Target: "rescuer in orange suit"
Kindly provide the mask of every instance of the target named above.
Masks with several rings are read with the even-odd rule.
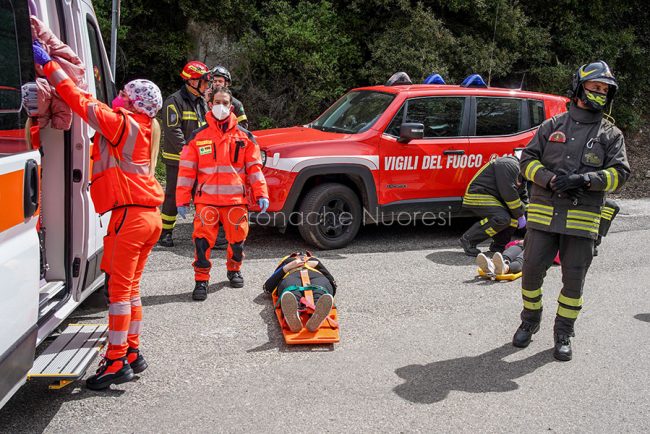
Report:
[[[263,175],[260,150],[252,134],[239,126],[236,115],[231,113],[232,95],[229,89],[215,86],[208,94],[208,103],[210,110],[206,116],[207,124],[196,130],[181,153],[176,193],[178,214],[185,219],[192,196],[192,188],[197,181],[197,187],[194,199],[196,209],[193,237],[195,248],[195,286],[192,297],[196,300],[206,300],[211,266],[210,253],[217,237],[219,224],[223,225],[228,243],[227,252],[227,276],[233,289],[243,287],[244,281],[240,270],[244,255],[243,250],[248,231],[248,211],[246,197],[246,184],[250,185],[254,197],[262,212],[266,212],[269,205],[267,186]]]
[[[147,80],[132,80],[113,102],[114,109],[79,89],[38,42],[34,42],[34,60],[43,67],[48,79],[65,102],[96,131],[92,152],[93,166],[90,192],[96,211],[101,214],[111,211],[111,218],[104,241],[104,253],[100,268],[107,274],[105,287],[109,300],[109,323],[108,350],[95,375],[87,379],[87,387],[94,390],[105,389],[111,385],[130,381],[135,375],[148,367],[138,348],[142,316],[142,306],[139,291],[139,282],[149,254],[161,234],[160,206],[164,197],[162,189],[154,175],[160,139],[160,127],[154,117],[163,104],[159,87]]]

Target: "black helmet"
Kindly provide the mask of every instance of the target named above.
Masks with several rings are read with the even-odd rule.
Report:
[[[611,102],[618,88],[618,84],[607,63],[601,60],[583,65],[574,73],[572,81],[571,96],[576,98],[585,99],[583,84],[588,81],[598,81],[609,85],[609,89],[607,97],[607,103]]]
[[[410,78],[406,72],[397,72],[391,76],[385,84],[385,86],[405,85],[409,85],[413,84]]]
[[[224,67],[218,65],[213,68],[210,71],[211,78],[218,77],[224,77],[227,83],[230,84],[232,81],[230,72]]]

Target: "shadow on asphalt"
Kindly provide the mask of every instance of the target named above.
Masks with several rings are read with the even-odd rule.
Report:
[[[59,390],[49,390],[47,381],[30,380],[30,383],[43,383],[34,385],[40,387],[21,388],[0,411],[0,431],[10,433],[27,432],[25,427],[29,425],[29,432],[43,432],[58,413],[63,405],[74,401],[78,401],[90,398],[99,398],[109,400],[118,398],[126,392],[118,389],[108,389],[101,391],[93,391],[85,388],[83,381],[78,381]],[[134,381],[139,378],[135,376]]]
[[[410,365],[400,368],[394,372],[406,382],[393,389],[396,394],[404,399],[415,403],[428,404],[436,403],[445,400],[451,391],[459,391],[473,393],[506,392],[516,390],[519,386],[514,380],[531,373],[544,365],[553,361],[552,350],[544,350],[525,359],[511,362],[503,361],[504,358],[520,350],[508,342],[500,347],[480,355],[439,361],[423,365]]]
[[[284,342],[284,338],[278,321],[275,312],[275,308],[272,301],[271,295],[263,292],[253,300],[258,305],[263,306],[263,310],[260,312],[260,316],[266,325],[267,329],[268,342],[254,348],[247,350],[247,353],[261,352],[276,349],[282,352],[326,352],[334,350],[334,344],[316,345],[288,345]]]
[[[646,322],[650,322],[650,313],[645,313],[643,314],[638,314],[634,316],[635,319]]]
[[[453,225],[435,226],[428,226],[422,223],[411,224],[407,226],[402,226],[395,224],[387,226],[371,225],[362,227],[354,241],[343,249],[321,251],[306,243],[299,234],[297,228],[291,227],[283,234],[277,229],[255,225],[251,226],[245,246],[246,259],[278,259],[293,251],[307,249],[313,251],[317,256],[327,259],[333,259],[342,258],[349,254],[395,252],[456,246],[455,242],[466,229],[474,223],[475,219],[459,218],[453,220]],[[167,250],[176,255],[187,258],[190,265],[194,258],[194,247],[192,243],[192,225],[181,221],[174,230],[174,238],[175,246],[171,248],[164,248],[160,246],[155,246],[153,251],[162,251]],[[211,258],[225,258],[226,254],[225,250],[212,250]]]
[[[192,299],[192,291],[174,294],[160,295],[141,296],[142,304],[144,306],[153,306],[172,303],[185,303],[187,302],[196,303],[200,302]],[[208,286],[208,295],[213,294],[225,288],[229,283],[229,281],[220,281],[222,282],[215,283]],[[191,284],[187,283],[189,287]]]
[[[426,260],[427,259],[437,264],[449,266],[457,266],[466,267],[475,263],[476,259],[468,256],[463,252],[459,250],[457,251],[453,251],[442,251],[434,252],[426,256]]]

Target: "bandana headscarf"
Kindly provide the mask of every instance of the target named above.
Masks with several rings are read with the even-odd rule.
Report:
[[[161,92],[157,85],[148,80],[142,79],[136,79],[127,83],[124,89],[129,99],[132,103],[135,111],[146,115],[152,118],[155,117],[158,112],[161,108],[163,102]]]

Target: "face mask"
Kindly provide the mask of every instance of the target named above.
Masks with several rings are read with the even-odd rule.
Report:
[[[215,104],[212,108],[212,113],[216,119],[220,120],[224,120],[225,119],[229,116],[230,112],[230,108],[222,104]]]
[[[121,95],[119,95],[115,97],[111,105],[113,109],[122,108],[123,108],[126,106],[126,102],[124,98],[123,99]]]
[[[602,111],[605,107],[607,103],[607,94],[597,92],[593,92],[586,89],[583,90],[583,95],[581,99],[584,104],[590,109],[596,111]]]

